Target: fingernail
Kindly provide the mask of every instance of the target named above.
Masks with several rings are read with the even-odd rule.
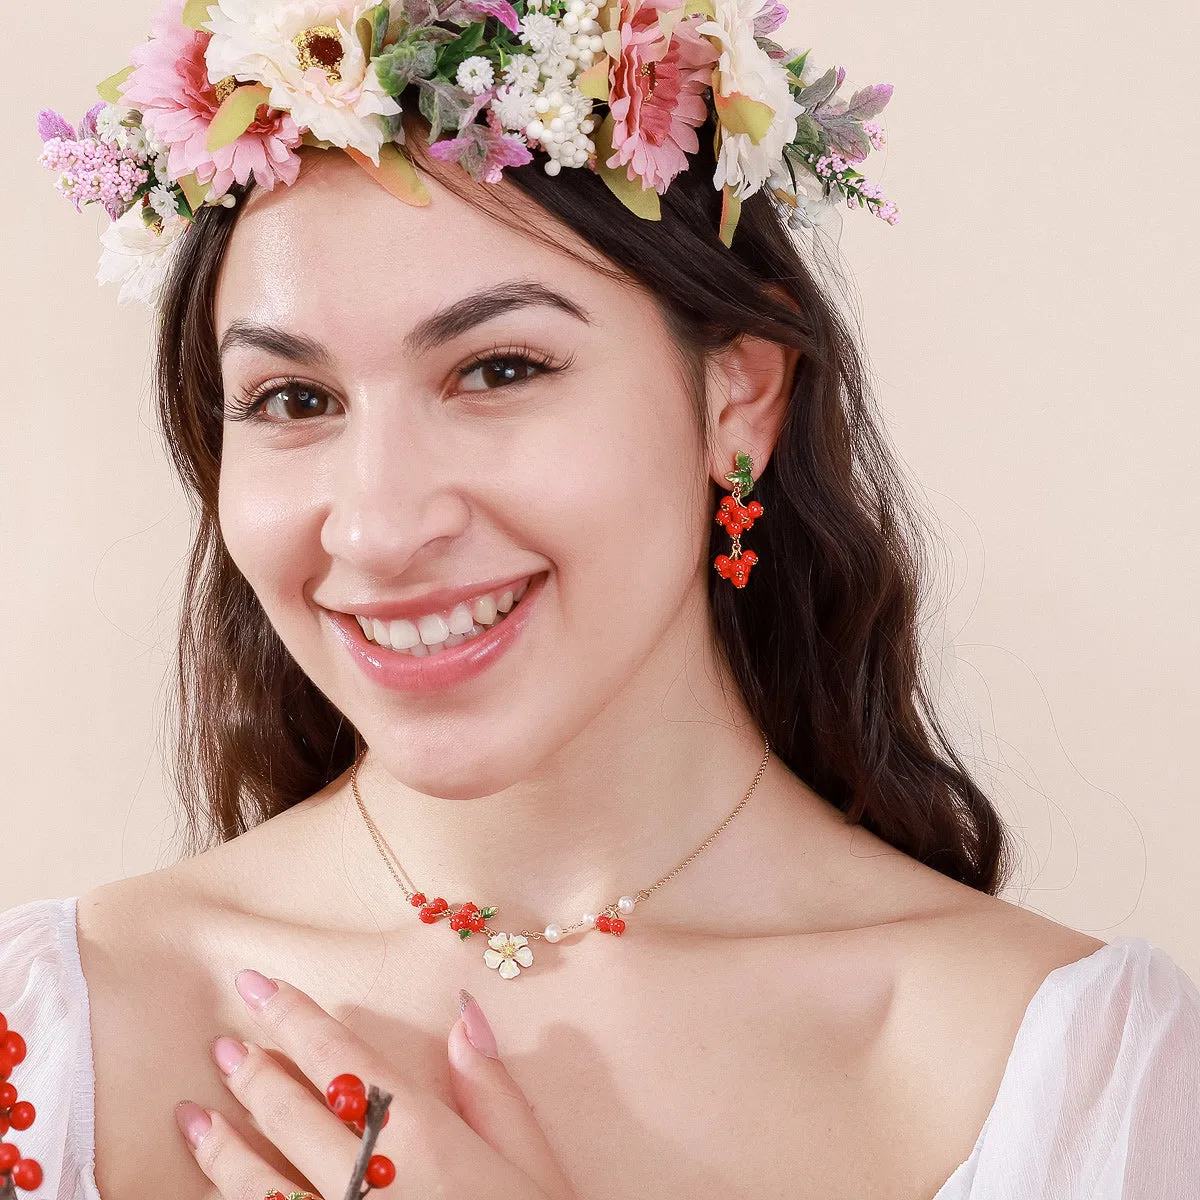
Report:
[[[202,1107],[190,1101],[182,1101],[176,1106],[175,1113],[177,1122],[181,1131],[194,1149],[198,1146],[211,1127],[211,1119]]]
[[[231,1075],[246,1058],[248,1051],[243,1043],[227,1036],[222,1035],[214,1039],[210,1048],[214,1062],[226,1076]]]
[[[494,1033],[491,1028],[478,1003],[471,994],[464,989],[460,989],[459,997],[460,1003],[460,1011],[468,1039],[474,1048],[490,1058],[499,1058],[499,1053]]]
[[[263,1007],[278,990],[278,985],[254,970],[244,969],[235,976],[235,985],[239,993],[247,1004],[256,1009]]]

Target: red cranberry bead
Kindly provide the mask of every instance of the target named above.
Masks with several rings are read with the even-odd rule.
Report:
[[[605,932],[609,932],[611,918],[606,914],[600,914],[596,916],[595,927],[599,930]]]
[[[19,1101],[11,1107],[9,1118],[12,1128],[18,1130],[26,1130],[34,1123],[36,1112],[34,1105],[27,1101]]]
[[[339,1096],[347,1094],[359,1093],[365,1095],[366,1089],[362,1079],[351,1073],[343,1073],[336,1077],[326,1086],[326,1101],[332,1106]]]
[[[367,1099],[365,1094],[359,1092],[343,1093],[332,1105],[333,1110],[338,1117],[345,1122],[359,1122],[364,1116],[367,1106]]]
[[[6,1051],[14,1065],[22,1062],[26,1055],[26,1042],[19,1033],[9,1029],[0,1043]]]
[[[613,918],[610,924],[610,932],[618,936],[624,932],[626,926],[624,920],[620,918]]]
[[[39,1163],[32,1159],[20,1159],[11,1170],[12,1181],[18,1187],[24,1190],[32,1190],[41,1186],[43,1178],[42,1170]]]
[[[438,919],[438,912],[427,906],[420,910],[419,917],[424,923],[435,923]]]
[[[20,1159],[20,1153],[16,1146],[10,1143],[0,1143],[0,1174],[9,1171]]]
[[[410,903],[415,907],[420,907],[426,903],[426,898],[424,894],[420,892],[416,892],[410,898]]]
[[[431,902],[430,907],[436,912],[442,912],[447,911],[449,906],[447,901],[441,897],[437,897]]]
[[[18,1095],[17,1088],[8,1081],[0,1083],[0,1109],[6,1109],[16,1102]]]
[[[396,1172],[394,1165],[390,1159],[383,1155],[372,1155],[368,1162],[366,1173],[366,1181],[371,1187],[378,1188],[386,1187],[394,1181]]]

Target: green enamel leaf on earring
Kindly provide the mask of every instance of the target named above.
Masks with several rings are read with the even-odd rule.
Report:
[[[498,910],[495,906],[488,907],[484,907],[480,912],[480,916],[485,920],[495,916]]]
[[[461,929],[458,931],[461,940],[466,940],[472,936],[472,930],[468,929]]]
[[[751,456],[739,450],[735,454],[735,470],[724,477],[732,484],[740,485],[740,496],[743,501],[752,490],[754,485]]]

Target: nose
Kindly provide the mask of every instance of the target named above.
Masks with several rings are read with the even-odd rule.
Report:
[[[422,430],[397,397],[392,403],[359,408],[345,424],[328,481],[327,509],[321,530],[322,549],[361,576],[384,580],[398,576],[432,544],[461,535],[469,521],[469,507],[453,483],[453,445]]]

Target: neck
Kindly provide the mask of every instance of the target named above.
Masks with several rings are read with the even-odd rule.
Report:
[[[367,752],[358,769],[358,792],[408,890],[446,899],[452,908],[467,901],[498,908],[493,927],[540,930],[550,923],[567,925],[658,882],[703,844],[748,794],[764,759],[764,736],[710,656],[707,666],[694,662],[669,686],[638,702],[613,705],[540,763],[535,771],[499,792],[471,798],[442,799],[406,787]],[[378,849],[352,795],[348,774],[333,797],[341,810],[337,836],[358,874],[355,887],[386,929],[412,921],[415,916]],[[753,793],[721,833],[662,890],[683,906],[712,903],[714,886],[726,887],[720,860],[733,853],[756,802],[785,769],[772,754]],[[646,904],[662,917],[673,907],[656,893]],[[639,903],[637,920],[647,915]]]

